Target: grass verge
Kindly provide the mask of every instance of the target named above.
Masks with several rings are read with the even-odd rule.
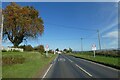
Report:
[[[77,58],[81,58],[84,59],[95,62],[109,66],[117,69],[120,69],[120,66],[119,61],[120,57],[115,57],[103,56],[95,55],[97,56],[93,57],[93,53],[88,53],[90,52],[86,53],[78,53],[74,54],[70,53],[72,54],[68,54]]]
[[[53,54],[49,54],[49,57],[47,57],[43,55],[39,54],[41,53],[37,53],[31,52],[33,53],[29,52],[3,52],[2,54],[2,58],[3,57],[14,55],[21,55],[25,58],[25,62],[21,64],[6,65],[3,65],[2,68],[2,77],[5,78],[34,78],[35,76],[36,74],[37,76],[38,70],[39,72],[41,68],[42,69],[53,60],[53,59],[57,56]]]

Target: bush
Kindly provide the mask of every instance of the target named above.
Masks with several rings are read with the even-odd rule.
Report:
[[[14,50],[11,52],[21,52],[18,50]]]
[[[40,45],[36,47],[35,46],[34,50],[39,51],[42,55],[45,51],[44,46],[42,45]]]
[[[21,64],[25,62],[25,58],[21,55],[13,55],[15,56],[12,55],[10,56],[3,56],[2,59],[2,64],[5,65],[20,64]]]
[[[54,51],[50,50],[47,52],[50,53],[54,54]]]
[[[114,51],[110,50],[112,51],[98,51],[97,50],[96,55],[107,56],[114,57],[118,57],[119,56],[117,52],[118,51]]]
[[[7,50],[2,50],[2,52],[7,52]]]
[[[24,50],[27,51],[33,51],[33,47],[30,45],[26,45],[28,46],[25,46]]]

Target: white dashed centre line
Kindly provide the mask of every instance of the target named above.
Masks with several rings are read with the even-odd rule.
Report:
[[[76,66],[84,72],[91,77],[92,77],[92,75],[81,67],[79,65],[75,64]],[[70,62],[74,62],[73,61],[66,57]]]
[[[92,75],[81,67],[79,65],[75,64],[76,66],[84,72],[91,77],[92,77]]]

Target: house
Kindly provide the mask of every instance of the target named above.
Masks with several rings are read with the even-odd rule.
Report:
[[[25,51],[21,48],[12,48],[8,47],[6,48],[2,46],[2,50],[10,51],[14,51],[14,50],[22,52]]]

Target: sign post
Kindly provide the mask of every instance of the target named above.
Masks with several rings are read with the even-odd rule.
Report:
[[[45,49],[46,51],[46,56],[48,57],[49,45],[47,44]]]
[[[95,56],[96,45],[94,43],[92,46],[92,49],[94,53],[94,58]]]
[[[55,55],[55,51],[54,49],[54,53]]]

